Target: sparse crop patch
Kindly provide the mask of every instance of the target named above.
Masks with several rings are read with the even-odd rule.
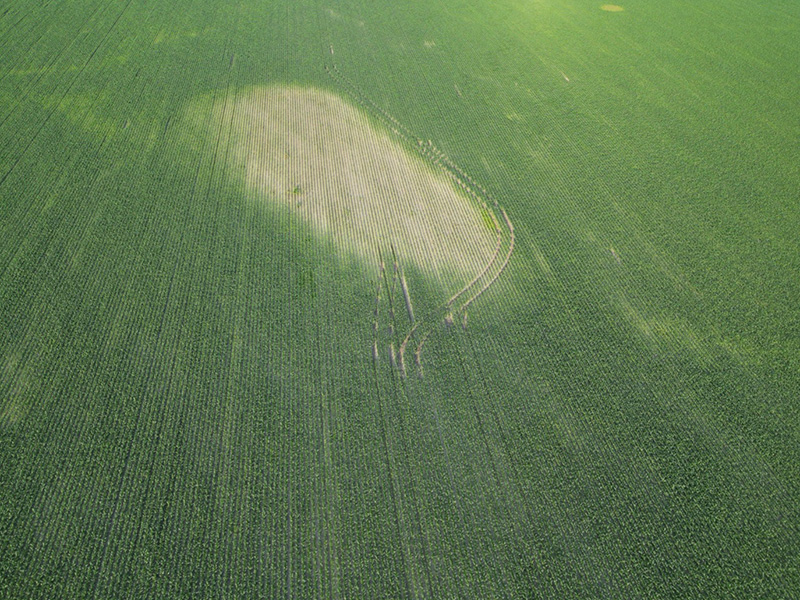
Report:
[[[403,355],[409,342],[416,338],[417,359],[433,325],[454,312],[465,313],[467,308],[495,282],[506,266],[514,248],[513,226],[502,208],[503,220],[485,202],[486,191],[429,141],[414,138],[402,125],[350,86],[355,99],[387,126],[373,125],[367,112],[329,91],[312,87],[274,85],[243,90],[221,106],[211,105],[211,132],[228,127],[232,146],[227,156],[232,172],[242,174],[248,191],[257,202],[268,202],[287,208],[302,219],[322,239],[331,240],[341,256],[358,258],[373,276],[378,265],[379,296],[381,281],[386,279],[383,256],[393,257],[393,280],[385,282],[391,308],[388,317],[392,364],[404,369]],[[413,312],[412,291],[408,289],[403,270],[412,265],[442,288],[439,309],[418,319]],[[395,314],[399,284],[409,324],[398,327]],[[200,100],[190,107],[190,117],[199,122],[209,108]],[[328,70],[332,77],[350,85],[335,65]]]
[[[402,263],[415,265],[422,272],[440,281],[446,290],[453,289],[491,257],[495,235],[484,226],[485,216],[448,178],[400,145],[387,131],[373,125],[362,111],[330,91],[317,88],[281,85],[246,89],[233,98],[232,147],[229,158],[235,171],[242,172],[248,189],[255,200],[275,203],[290,208],[319,235],[331,237],[341,255],[359,257],[372,270],[378,262],[378,251],[393,247]],[[214,107],[213,128],[219,127],[221,108]]]

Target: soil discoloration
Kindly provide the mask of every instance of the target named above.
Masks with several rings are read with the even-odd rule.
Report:
[[[242,173],[249,191],[257,200],[272,202],[288,207],[322,236],[329,236],[340,253],[362,258],[369,269],[378,264],[377,252],[393,247],[399,261],[439,280],[448,292],[464,285],[491,257],[495,245],[494,234],[485,228],[479,208],[454,185],[451,179],[402,146],[389,132],[372,124],[366,114],[337,95],[319,88],[278,85],[246,89],[233,99],[233,117],[230,121],[232,143],[227,157],[234,172]]]

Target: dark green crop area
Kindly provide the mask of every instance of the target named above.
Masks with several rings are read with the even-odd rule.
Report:
[[[259,0],[75,0],[71,2],[11,0],[0,4],[0,597],[12,599],[173,598],[563,598],[788,599],[800,597],[800,4],[794,0],[630,0],[611,12],[598,0]],[[401,285],[387,253],[385,271],[340,251],[340,228],[355,227],[357,214],[347,214],[323,237],[300,212],[316,200],[305,182],[285,190],[286,207],[255,194],[237,158],[244,146],[268,168],[280,150],[249,147],[234,100],[250,89],[323,89],[362,111],[370,127],[382,128],[414,156],[478,190],[493,212],[475,212],[482,234],[510,218],[497,253],[508,265],[463,314],[445,315],[438,283],[409,262]],[[418,321],[435,315],[417,368],[409,343],[404,374],[396,361],[411,320],[404,291]]]

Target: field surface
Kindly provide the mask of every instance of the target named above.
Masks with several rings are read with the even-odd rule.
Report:
[[[800,597],[800,7],[796,0],[639,0],[618,4],[581,0],[270,1],[18,0],[0,4],[0,598],[710,598],[787,599]]]

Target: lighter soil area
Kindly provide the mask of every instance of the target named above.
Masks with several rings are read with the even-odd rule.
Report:
[[[318,88],[294,86],[273,86],[248,89],[236,95],[224,118],[231,126],[229,158],[231,171],[244,177],[248,191],[255,200],[280,204],[302,218],[320,237],[331,241],[339,254],[359,257],[374,269],[380,264],[379,251],[388,267],[393,246],[402,265],[416,264],[420,271],[440,279],[447,289],[455,287],[481,270],[493,253],[497,234],[486,226],[476,202],[458,190],[450,177],[404,146],[394,134],[372,123],[363,111],[333,93]],[[213,119],[215,131],[219,131],[219,115]]]

